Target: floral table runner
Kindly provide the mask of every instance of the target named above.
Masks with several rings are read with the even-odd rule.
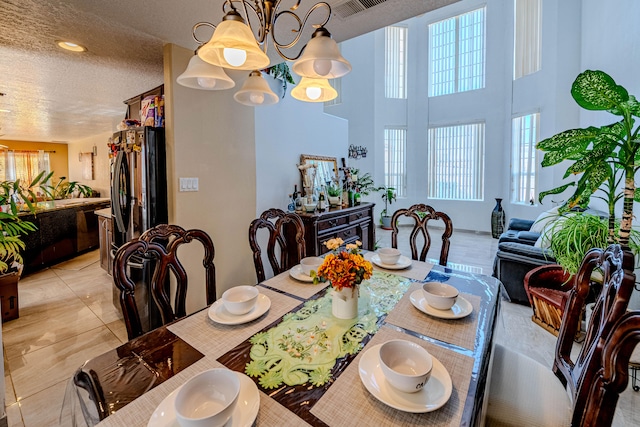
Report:
[[[372,278],[362,283],[360,289],[358,317],[349,320],[337,319],[331,315],[331,290],[300,305],[298,309],[286,314],[279,322],[262,330],[217,360],[232,369],[244,372],[255,380],[261,389],[286,407],[313,424],[321,425],[308,411],[330,386],[378,329],[384,318],[393,308],[411,285],[411,280],[389,273],[375,272]]]

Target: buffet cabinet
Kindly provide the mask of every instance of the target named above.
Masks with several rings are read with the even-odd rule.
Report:
[[[375,240],[375,228],[373,214],[374,203],[364,203],[353,207],[333,208],[323,211],[312,213],[298,213],[304,225],[305,230],[306,256],[319,256],[329,251],[323,243],[338,236],[346,243],[352,243],[359,239],[362,243],[362,249],[374,250]]]

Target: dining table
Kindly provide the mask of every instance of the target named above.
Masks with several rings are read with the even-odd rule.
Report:
[[[373,276],[359,286],[358,315],[353,319],[338,319],[331,314],[332,291],[328,283],[315,283],[300,274],[298,266],[258,284],[260,295],[254,311],[242,316],[229,315],[220,299],[206,308],[148,333],[85,363],[85,369],[110,367],[101,387],[107,410],[98,425],[102,427],[163,426],[177,425],[171,401],[180,387],[196,374],[214,368],[227,368],[240,373],[249,390],[239,398],[243,406],[227,425],[288,426],[404,425],[439,426],[473,426],[482,424],[494,333],[503,292],[501,283],[495,278],[475,272],[473,268],[459,265],[455,268],[408,259],[392,267],[381,263],[374,252],[364,252],[365,258],[373,261]],[[381,377],[377,352],[381,344],[392,339],[409,340],[425,348],[433,358],[433,371],[421,395],[399,396]],[[447,312],[432,309],[425,303],[421,287],[427,281],[444,282],[460,290],[456,305]],[[123,379],[139,387],[125,387],[127,392],[109,393],[109,386]],[[75,384],[83,413],[87,415],[94,403],[80,393],[82,388]]]

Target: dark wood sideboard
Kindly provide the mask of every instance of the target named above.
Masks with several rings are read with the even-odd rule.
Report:
[[[298,213],[305,227],[306,256],[318,256],[329,251],[323,243],[330,239],[338,237],[342,238],[345,243],[352,243],[359,239],[362,243],[362,248],[368,250],[374,250],[375,242],[375,224],[373,218],[373,211],[374,203],[363,203],[355,207],[333,208],[320,212],[310,213]]]

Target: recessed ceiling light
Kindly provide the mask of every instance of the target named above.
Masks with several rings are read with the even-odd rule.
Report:
[[[11,112],[11,110],[5,109],[0,109],[0,112],[9,113]]]
[[[77,52],[83,52],[87,50],[84,46],[77,44],[72,42],[59,40],[60,41],[56,41],[57,45],[62,48],[66,50]]]

